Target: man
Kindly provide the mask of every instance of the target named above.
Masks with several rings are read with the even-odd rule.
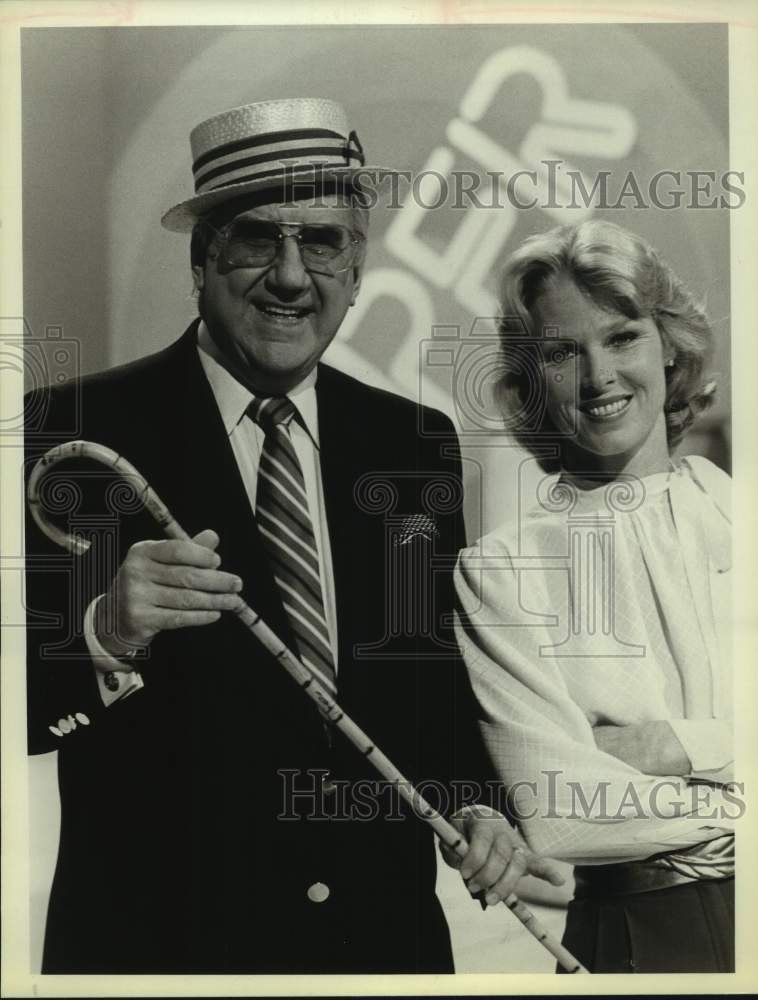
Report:
[[[216,115],[191,134],[196,195],[164,215],[165,227],[192,233],[191,258],[200,316],[175,344],[151,357],[44,395],[45,424],[29,435],[29,464],[83,414],[79,436],[106,445],[133,462],[194,540],[168,541],[145,513],[126,513],[106,479],[111,520],[103,521],[103,478],[86,467],[72,482],[80,502],[70,522],[95,538],[87,560],[70,573],[29,573],[29,608],[58,618],[61,627],[31,632],[29,701],[31,751],[59,750],[61,845],[48,916],[44,963],[45,972],[452,972],[449,932],[436,896],[433,834],[385,788],[366,795],[375,776],[368,761],[328,726],[276,662],[233,616],[244,581],[245,598],[409,778],[448,791],[452,779],[480,783],[486,772],[476,739],[469,689],[444,620],[452,605],[451,573],[429,573],[415,604],[429,606],[428,627],[389,624],[399,573],[453,557],[464,542],[460,502],[434,504],[440,488],[460,500],[460,467],[452,425],[440,414],[426,412],[421,424],[419,407],[318,364],[360,289],[367,219],[356,176],[364,159],[342,109],[328,100],[262,102]],[[507,894],[525,869],[556,879],[549,865],[517,850],[507,822],[470,813],[458,825],[473,843],[462,871],[493,903]],[[30,524],[29,551],[41,555],[45,545]]]

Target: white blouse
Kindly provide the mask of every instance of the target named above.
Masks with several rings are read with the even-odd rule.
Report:
[[[672,471],[583,491],[554,480],[534,507],[461,552],[455,575],[460,608],[455,629],[480,706],[482,733],[500,778],[510,789],[523,833],[534,851],[580,864],[613,863],[686,848],[729,834],[742,809],[733,782],[730,571],[731,554],[730,478],[706,459],[691,456]],[[693,773],[686,778],[648,776],[596,747],[592,725],[625,725],[667,719],[689,756]]]

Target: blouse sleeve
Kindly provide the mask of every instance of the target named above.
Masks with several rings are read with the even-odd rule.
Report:
[[[716,642],[714,653],[718,664],[719,694],[716,717],[704,718],[670,719],[669,723],[691,762],[690,778],[724,784],[735,780],[733,717],[731,618],[733,609],[731,590],[731,532],[732,482],[727,473],[702,456],[692,455],[682,459],[682,464],[694,484],[709,501],[705,505],[705,529],[702,533],[703,546],[692,551],[691,562],[694,569],[705,566],[708,583],[709,613],[713,621]],[[692,532],[686,532],[680,540],[686,550],[693,545]]]
[[[551,641],[531,611],[522,610],[519,573],[511,564],[508,545],[499,538],[462,551],[455,574],[458,603],[456,633],[480,708],[482,733],[499,778],[509,789],[511,807],[532,850],[577,864],[608,863],[638,859],[699,844],[732,831],[740,807],[729,794],[705,785],[689,785],[683,777],[650,777],[596,747],[591,723],[571,695],[557,658],[541,655],[540,648]]]
[[[689,758],[691,769],[689,777],[721,784],[734,781],[734,758],[732,725],[730,721],[717,719],[669,719],[669,724]]]

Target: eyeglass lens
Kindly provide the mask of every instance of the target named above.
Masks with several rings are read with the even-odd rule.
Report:
[[[291,234],[283,232],[276,223],[257,220],[238,220],[232,224],[226,235],[226,243],[223,255],[231,266],[261,266],[272,262],[276,256],[283,236]],[[350,230],[343,226],[322,224],[297,225],[296,233],[292,233],[298,241],[304,265],[310,269],[334,273],[335,269],[350,262],[355,246],[355,239]]]

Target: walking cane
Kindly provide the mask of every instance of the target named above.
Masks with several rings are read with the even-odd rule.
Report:
[[[445,844],[462,857],[468,852],[465,840],[445,818],[430,805],[354,721],[342,711],[339,705],[313,675],[244,601],[235,614],[317,705],[329,723],[342,732],[361,754],[369,759],[377,771],[390,783],[396,785],[399,793],[412,808],[415,814],[426,821]],[[37,461],[29,480],[27,496],[33,518],[42,531],[53,541],[77,555],[85,553],[91,545],[89,540],[61,530],[50,521],[44,512],[40,492],[40,484],[49,470],[62,461],[76,458],[93,460],[101,463],[128,480],[143,504],[169,538],[190,541],[190,537],[176,521],[166,506],[136,469],[125,459],[107,447],[89,441],[75,441],[53,447]],[[584,973],[588,972],[537,919],[524,903],[513,893],[503,901],[526,928],[556,959],[568,973]]]

